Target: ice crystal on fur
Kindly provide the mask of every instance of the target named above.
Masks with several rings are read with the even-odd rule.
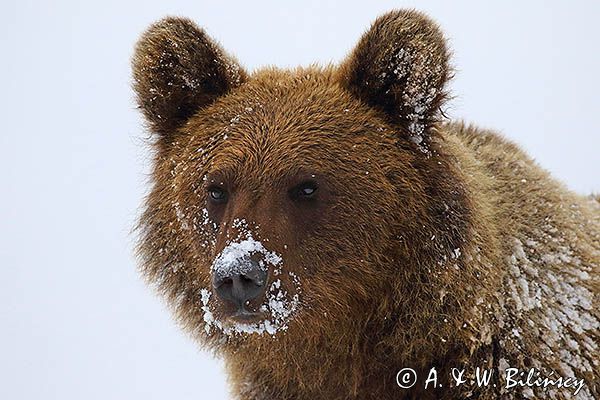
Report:
[[[277,266],[283,261],[278,254],[266,250],[262,243],[256,240],[250,235],[247,238],[239,242],[232,242],[224,248],[222,252],[217,256],[213,264],[213,272],[222,275],[227,275],[240,272],[244,263],[239,261],[248,261],[253,254],[259,254],[264,256],[259,263],[262,268],[267,268],[268,265]]]

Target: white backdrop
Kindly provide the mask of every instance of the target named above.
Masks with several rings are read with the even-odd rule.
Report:
[[[168,14],[192,17],[250,70],[268,64],[284,66],[341,60],[376,16],[392,8],[415,7],[431,14],[442,26],[450,40],[458,73],[452,85],[455,96],[448,114],[497,129],[522,145],[543,165],[574,190],[584,193],[600,190],[600,123],[598,117],[600,98],[599,3],[595,1],[505,1],[501,2],[431,1],[305,1],[301,2],[133,1],[1,1],[1,22],[0,171],[0,399],[226,399],[227,390],[221,365],[180,333],[162,304],[142,282],[135,270],[130,230],[141,203],[148,168],[140,117],[134,108],[130,86],[129,60],[136,37],[153,21]]]

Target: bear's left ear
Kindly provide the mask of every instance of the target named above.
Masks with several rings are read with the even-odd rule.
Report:
[[[224,50],[201,29],[189,19],[183,18],[168,17],[150,26],[137,43],[132,60],[133,78],[133,87],[137,95],[137,101],[152,131],[167,139],[197,111],[241,84],[247,79],[247,75],[234,58],[226,54]]]
[[[444,87],[451,74],[448,64],[449,53],[443,36],[437,25],[427,17],[415,11],[400,10],[388,13],[378,18],[362,37],[354,50],[340,67],[339,76],[342,85],[356,96],[371,106],[382,111],[394,123],[399,123],[407,130],[411,140],[418,144],[427,141],[430,127],[441,116],[440,107],[447,96]]]

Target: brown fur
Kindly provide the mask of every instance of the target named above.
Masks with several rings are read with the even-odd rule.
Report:
[[[600,215],[598,204],[567,191],[515,146],[493,133],[455,123],[441,123],[439,110],[446,96],[444,86],[450,75],[445,42],[435,23],[415,11],[396,11],[379,18],[340,68],[261,69],[249,76],[189,20],[170,18],[153,25],[138,43],[133,65],[138,102],[153,131],[158,134],[152,188],[139,224],[141,272],[167,299],[183,328],[204,346],[224,356],[234,392],[241,399],[279,399],[519,398],[528,393],[491,386],[471,391],[464,387],[452,388],[443,377],[441,390],[401,389],[396,385],[396,372],[405,366],[425,371],[434,366],[449,376],[449,368],[463,366],[502,369],[503,362],[520,369],[530,366],[585,378],[587,386],[583,395],[600,396],[598,354]],[[285,275],[281,282],[288,292],[299,292],[301,303],[287,330],[273,335],[226,335],[217,330],[206,334],[200,291],[210,287],[212,261],[239,231],[233,222],[240,217],[249,222],[255,235],[284,258],[284,271],[294,271],[302,285],[298,290]],[[288,188],[312,175],[319,184],[317,201],[299,206],[289,202]],[[207,205],[207,186],[216,182],[226,187],[232,196],[224,207]],[[226,306],[216,301],[215,318],[226,318]],[[555,398],[568,399],[571,391],[557,389]],[[549,393],[535,392],[539,399]]]

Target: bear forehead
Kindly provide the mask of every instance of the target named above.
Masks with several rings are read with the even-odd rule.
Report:
[[[395,153],[397,149],[396,132],[374,110],[361,102],[339,85],[333,69],[308,68],[289,71],[270,68],[257,71],[242,85],[195,114],[183,128],[189,139],[188,150],[206,154],[210,160],[209,169],[222,169],[233,170],[242,165],[249,166],[262,170],[268,165],[273,172],[281,173],[285,171],[276,171],[278,166],[289,170],[290,166],[303,170],[338,170],[343,162],[359,164],[376,157],[380,159],[387,153]]]

